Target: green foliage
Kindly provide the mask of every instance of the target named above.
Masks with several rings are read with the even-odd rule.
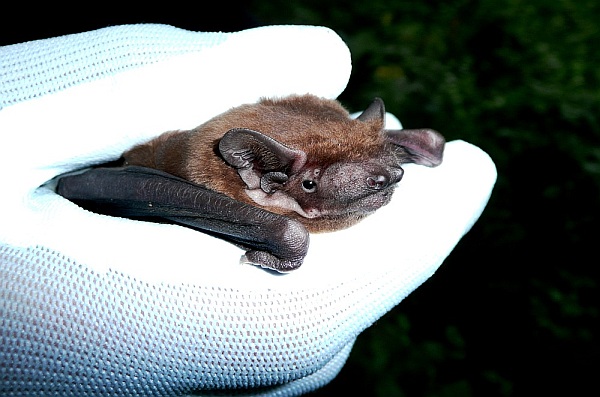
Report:
[[[261,24],[290,23],[324,25],[336,30],[347,42],[353,55],[353,73],[349,86],[340,98],[351,110],[360,110],[376,96],[383,97],[388,110],[397,115],[406,127],[428,126],[439,130],[449,139],[462,139],[477,145],[490,154],[498,167],[499,179],[488,208],[469,235],[465,237],[435,276],[359,338],[346,368],[322,394],[331,394],[348,384],[357,394],[393,396],[491,396],[560,394],[593,394],[599,359],[597,240],[600,209],[600,2],[584,0],[532,1],[513,0],[391,1],[303,1],[269,2],[256,0],[251,6]]]

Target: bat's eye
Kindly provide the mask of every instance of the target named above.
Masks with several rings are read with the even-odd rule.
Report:
[[[304,180],[302,183],[302,187],[304,191],[308,193],[312,193],[316,191],[317,187],[317,183],[315,181],[311,180]]]

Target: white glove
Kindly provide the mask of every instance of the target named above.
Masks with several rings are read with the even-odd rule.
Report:
[[[234,33],[197,33],[160,25],[130,25],[15,45],[0,48],[0,264],[0,395],[164,395],[207,394],[216,389],[258,388],[256,395],[299,395],[327,384],[343,366],[356,336],[431,276],[484,209],[497,175],[489,156],[462,140],[447,143],[443,165],[434,169],[409,165],[391,203],[350,230],[312,236],[305,263],[291,274],[279,275],[239,262],[243,251],[228,243],[180,226],[141,222],[93,214],[56,195],[45,182],[64,172],[116,159],[125,149],[172,129],[190,129],[229,108],[264,97],[308,93],[335,99],[346,86],[351,70],[349,50],[335,33],[323,27],[289,26],[265,27]]]

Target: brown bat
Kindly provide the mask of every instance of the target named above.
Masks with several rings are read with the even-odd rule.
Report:
[[[378,98],[357,118],[353,120],[339,102],[307,95],[274,99],[264,99],[257,103],[236,107],[191,130],[167,132],[149,142],[139,145],[124,153],[121,167],[96,168],[80,174],[60,178],[57,192],[90,210],[115,215],[175,222],[224,238],[247,249],[246,257],[252,262],[282,272],[292,270],[301,265],[308,248],[309,232],[333,231],[351,226],[390,201],[394,187],[403,177],[402,163],[415,163],[432,167],[441,164],[445,140],[439,133],[430,129],[385,130],[384,125],[384,102]]]

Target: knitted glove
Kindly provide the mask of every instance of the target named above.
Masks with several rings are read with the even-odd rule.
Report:
[[[130,25],[8,46],[0,48],[0,245],[0,395],[147,396],[209,394],[217,390],[253,389],[256,395],[299,395],[328,383],[340,370],[357,335],[429,278],[482,212],[495,181],[495,167],[487,154],[463,141],[448,142],[443,165],[433,168],[408,166],[391,203],[356,226],[340,232],[311,236],[311,247],[303,265],[291,274],[277,275],[239,261],[243,251],[231,244],[180,226],[135,221],[89,213],[54,193],[48,181],[59,174],[118,158],[123,151],[170,129],[189,129],[234,106],[264,97],[308,93],[335,99],[346,86],[351,69],[348,49],[336,34],[326,28],[295,26],[264,27],[233,33],[197,33],[160,25]]]

